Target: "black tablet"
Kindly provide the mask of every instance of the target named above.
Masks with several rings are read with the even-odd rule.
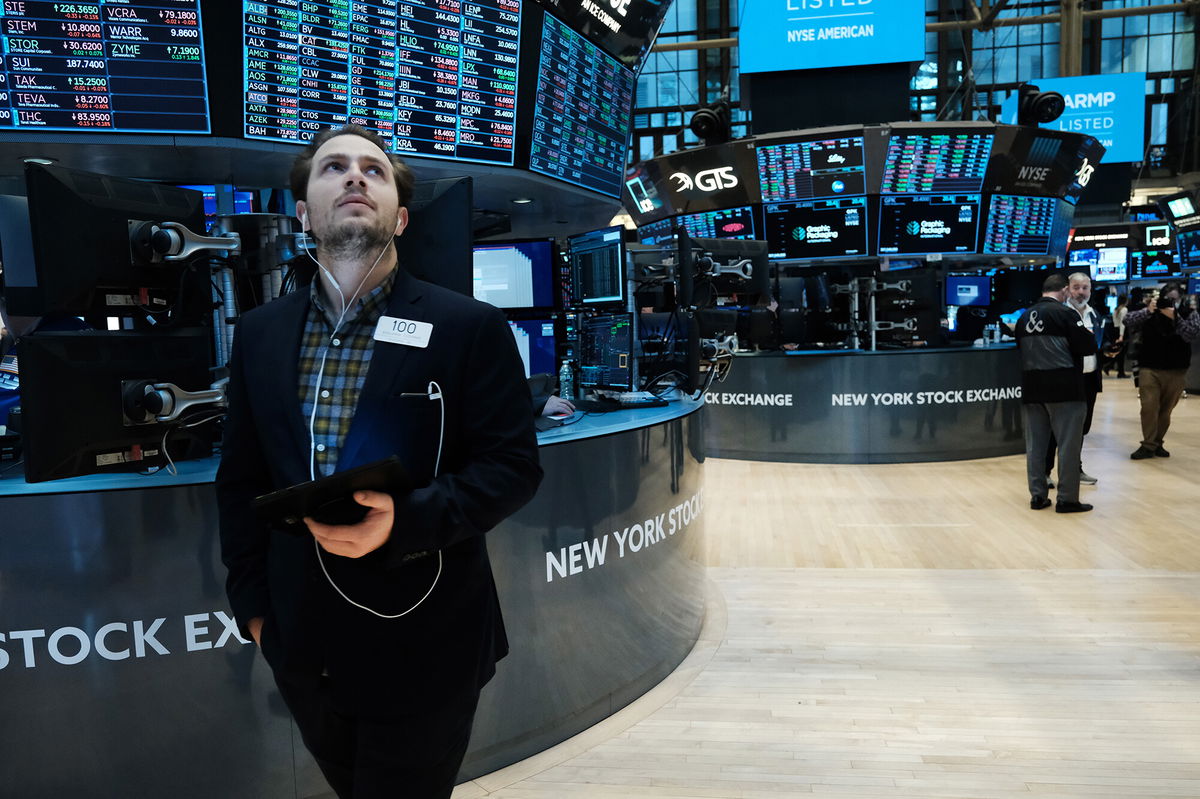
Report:
[[[391,456],[385,459],[366,464],[311,481],[297,484],[256,498],[251,505],[259,520],[276,528],[296,534],[308,533],[303,518],[308,517],[325,524],[352,525],[362,521],[369,509],[353,500],[353,493],[360,490],[385,491],[393,494],[409,492],[412,488],[409,475],[397,456]]]

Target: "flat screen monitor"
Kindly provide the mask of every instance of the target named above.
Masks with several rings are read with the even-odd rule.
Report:
[[[976,241],[979,224],[980,194],[960,195],[933,195],[887,196],[881,197],[878,244],[878,251],[881,255],[894,254],[907,254],[977,252]]]
[[[979,132],[929,132],[895,131],[888,140],[881,194],[964,194],[981,192],[995,134]]]
[[[543,33],[534,106],[529,167],[533,171],[614,197],[619,196],[624,176],[629,137],[635,76],[619,62],[548,13],[544,12]]]
[[[633,336],[634,330],[632,313],[595,314],[585,317],[580,324],[579,384],[582,388],[623,391],[632,391],[634,386]]]
[[[536,374],[555,374],[557,369],[557,341],[554,321],[549,318],[509,320],[509,327],[514,336],[526,373],[526,377]]]
[[[862,257],[868,255],[867,200],[864,196],[784,203],[768,203],[764,205],[764,229],[770,257],[778,259],[814,259],[848,257]]]
[[[623,241],[623,227],[614,226],[568,238],[568,257],[571,273],[571,291],[572,305],[579,307],[607,305],[623,306],[626,296],[625,252]]]
[[[1050,253],[1055,230],[1058,200],[1052,197],[1030,197],[996,194],[990,200],[982,250],[984,253],[1007,254],[1045,255]]]
[[[408,208],[410,220],[402,235],[395,240],[400,264],[413,276],[468,296],[473,296],[473,261],[471,247],[473,236],[473,180],[470,176],[417,182]]]
[[[554,283],[555,261],[554,244],[551,238],[524,241],[481,243],[473,247],[473,290],[474,298],[505,309],[524,308],[550,308],[554,306]]]
[[[763,203],[866,195],[864,139],[861,133],[819,138],[778,142],[759,142],[755,148],[761,193]]]
[[[1189,295],[1193,295],[1200,294],[1200,277],[1189,277],[1186,286],[1186,293]]]
[[[690,236],[704,238],[733,239],[757,239],[753,207],[746,206],[738,208],[704,212],[682,215],[678,220]]]
[[[237,191],[228,186],[219,186],[211,184],[183,184],[178,187],[202,192],[204,213],[207,222],[212,223],[220,213],[249,214],[254,212],[254,194],[250,191]],[[224,212],[219,209],[219,192],[228,192],[228,196],[232,199],[232,207],[231,211]]]
[[[97,473],[139,472],[167,465],[167,452],[173,461],[210,456],[213,438],[214,408],[198,408],[175,423],[131,424],[126,404],[131,382],[175,383],[182,390],[194,392],[210,389],[211,338],[202,328],[171,331],[139,332],[80,331],[36,333],[21,340],[20,364],[23,444],[26,482],[36,482]],[[192,428],[183,425],[206,418],[210,419]]]
[[[953,306],[990,306],[992,301],[992,277],[987,275],[947,275],[945,284],[946,304]]]
[[[1176,244],[1178,256],[1178,263],[1181,270],[1186,271],[1200,270],[1200,228],[1186,231],[1177,231]]]
[[[243,0],[242,9],[244,132],[246,138],[305,143],[320,129],[354,123],[375,131],[399,154],[509,165],[514,163],[521,4],[512,0],[475,0],[470,3],[435,4],[322,2],[265,3],[260,0]]]
[[[665,219],[639,226],[637,232],[639,243],[646,245],[654,245],[666,243],[672,240],[673,234],[674,221],[670,219]]]
[[[1173,197],[1165,203],[1173,219],[1183,217],[1193,216],[1197,214],[1197,210],[1194,203],[1193,197],[1189,194]]]
[[[61,3],[27,1],[3,3],[0,43],[0,130],[32,131],[194,133],[210,133],[200,0],[150,0],[129,4],[111,2]]]
[[[199,234],[205,231],[202,193],[181,188],[96,174],[47,165],[25,164],[26,197],[6,200],[7,211],[0,215],[0,246],[5,268],[5,291],[9,314],[37,317],[58,314],[105,317],[197,312],[194,322],[207,315],[201,306],[212,307],[207,272],[191,281],[180,281],[186,262],[154,262],[148,249],[131,243],[131,228],[141,223],[176,222]],[[187,296],[187,308],[180,307],[181,283]]]
[[[1086,247],[1071,250],[1068,255],[1068,262],[1073,271],[1087,272],[1095,282],[1123,282],[1129,279],[1127,247]]]
[[[1158,201],[1158,207],[1164,214],[1164,218],[1181,228],[1195,227],[1200,225],[1200,211],[1197,207],[1195,195],[1190,191],[1179,193],[1165,197]]]
[[[1130,278],[1134,280],[1151,279],[1157,280],[1183,277],[1176,263],[1174,250],[1157,250],[1155,251],[1133,251],[1129,254]]]

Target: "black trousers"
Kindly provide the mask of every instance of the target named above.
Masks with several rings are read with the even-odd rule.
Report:
[[[277,676],[275,681],[292,714],[306,746],[339,799],[449,799],[454,788],[458,771],[467,750],[479,693],[475,688],[449,698],[435,710],[416,712],[397,717],[358,717],[345,713],[332,702],[329,680],[323,677],[316,687],[292,683]]]

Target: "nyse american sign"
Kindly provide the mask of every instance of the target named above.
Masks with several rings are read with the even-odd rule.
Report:
[[[1062,94],[1066,107],[1059,119],[1041,126],[1095,137],[1106,149],[1104,163],[1142,162],[1145,151],[1145,73],[1123,73],[1037,80],[1033,83],[1042,91],[1052,91]],[[1018,99],[1015,91],[1001,106],[1001,120],[1014,125],[1017,121]]]
[[[806,69],[924,60],[925,0],[754,0],[742,2],[743,16],[740,25],[739,48],[742,73]]]

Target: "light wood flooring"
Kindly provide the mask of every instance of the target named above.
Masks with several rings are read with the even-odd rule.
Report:
[[[1081,493],[1097,509],[1088,515],[1029,511],[1023,456],[939,464],[852,466],[773,464],[712,460],[706,463],[708,614],[700,641],[684,663],[657,688],[608,720],[545,753],[457,788],[454,799],[502,799],[688,797],[771,798],[817,794],[872,799],[876,797],[1037,797],[1200,797],[1200,488],[1200,396],[1180,403],[1167,443],[1171,459],[1128,460],[1140,437],[1132,381],[1107,380],[1084,451],[1084,468],[1101,481]]]

